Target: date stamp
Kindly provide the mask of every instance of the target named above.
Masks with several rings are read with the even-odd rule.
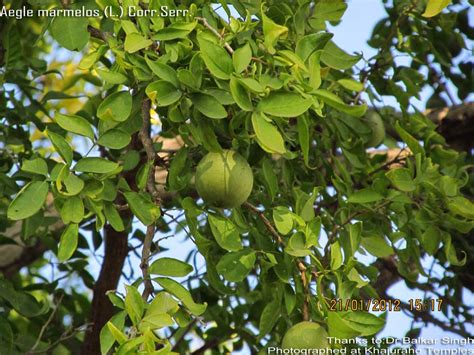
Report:
[[[405,310],[418,312],[427,311],[435,312],[436,311],[441,311],[443,303],[443,299],[409,299],[408,302],[403,302],[399,299],[329,299],[329,311],[333,312],[344,311],[366,311],[383,312],[387,311],[394,312],[398,312]]]

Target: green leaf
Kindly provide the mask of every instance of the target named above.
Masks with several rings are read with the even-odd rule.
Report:
[[[329,335],[333,337],[342,339],[353,338],[361,334],[351,327],[343,320],[341,316],[342,312],[337,312],[329,311],[328,314],[327,323],[328,325]]]
[[[451,235],[447,234],[444,237],[444,251],[446,258],[451,265],[458,266],[464,266],[467,260],[467,255],[465,251],[462,251],[463,257],[462,259],[459,259],[457,255],[456,250],[452,243],[452,240]]]
[[[394,186],[401,191],[406,192],[411,192],[415,190],[416,186],[412,178],[409,170],[405,168],[400,168],[396,169],[393,169],[386,173],[387,178],[391,181]]]
[[[188,154],[188,149],[184,147],[178,150],[171,162],[171,164],[168,170],[168,181],[169,188],[173,191],[178,191],[188,186],[189,180],[189,175],[187,172],[187,164],[189,163]]]
[[[285,249],[286,253],[292,256],[299,257],[303,257],[311,254],[311,252],[306,245],[306,238],[303,232],[297,232],[291,236],[287,246]]]
[[[273,92],[268,96],[264,98],[259,102],[257,107],[259,111],[271,115],[281,117],[296,117],[306,112],[313,103],[312,99],[304,98],[299,94],[291,92],[285,92],[281,91],[279,92]]]
[[[90,35],[87,28],[89,23],[87,18],[83,17],[74,17],[58,16],[54,18],[50,28],[52,37],[62,46],[70,50],[81,50],[87,43],[89,41]]]
[[[180,90],[176,88],[173,84],[167,81],[163,80],[159,80],[152,83],[147,86],[146,91],[147,96],[160,107],[168,106],[176,102],[180,99],[182,94]]]
[[[279,299],[275,298],[275,299],[266,305],[262,311],[259,322],[259,339],[263,338],[266,335],[271,332],[271,331],[280,317],[281,307],[281,303]]]
[[[60,135],[55,133],[48,130],[45,132],[51,141],[56,151],[57,151],[67,164],[71,164],[73,160],[73,153],[72,149],[67,141]]]
[[[296,305],[296,297],[295,293],[293,289],[290,285],[286,284],[284,290],[284,295],[285,307],[288,315],[291,315]]]
[[[120,344],[125,343],[128,339],[126,335],[119,329],[115,325],[115,324],[110,321],[105,324],[116,341]]]
[[[124,192],[125,198],[133,214],[145,225],[150,225],[158,219],[160,215],[160,211],[159,207],[150,201],[144,194],[133,192]]]
[[[327,33],[314,33],[305,36],[298,40],[296,47],[296,54],[305,62],[315,51],[322,50],[333,36],[333,34]]]
[[[331,258],[330,262],[331,270],[335,270],[339,269],[342,265],[343,261],[343,256],[342,254],[341,247],[338,241],[337,241],[331,245]]]
[[[445,8],[451,3],[451,0],[428,0],[428,2],[424,12],[422,15],[424,17],[433,17],[437,15]]]
[[[371,254],[377,257],[382,258],[394,254],[394,250],[387,242],[383,236],[371,236],[369,237],[365,237],[361,239],[361,245]]]
[[[233,98],[237,104],[242,110],[247,111],[253,111],[253,107],[249,92],[240,84],[238,79],[231,75],[230,82],[230,86],[229,84],[231,94]]]
[[[305,230],[305,236],[306,240],[305,247],[308,248],[315,246],[319,246],[319,241],[318,243],[320,233],[321,231],[321,218],[318,216],[306,225]]]
[[[187,22],[177,21],[172,23],[168,26],[156,32],[156,33],[152,38],[158,41],[165,41],[172,40],[180,38],[186,38],[192,30],[193,31],[196,25],[196,22]]]
[[[206,88],[205,92],[213,96],[223,105],[231,105],[235,103],[235,102],[231,94],[228,90],[216,88]]]
[[[81,198],[77,196],[72,196],[67,198],[62,207],[60,213],[62,220],[64,224],[74,223],[77,224],[81,222],[84,217],[84,206]]]
[[[191,95],[191,99],[196,109],[204,115],[210,118],[217,119],[222,119],[227,117],[227,112],[223,105],[221,105],[217,99],[211,95],[200,93],[195,94]]]
[[[208,219],[209,224],[213,235],[220,247],[226,250],[231,251],[237,251],[242,249],[242,245],[239,233],[236,227],[232,221],[227,218],[216,216],[209,214]]]
[[[59,261],[62,262],[66,261],[71,258],[77,247],[78,243],[78,230],[79,232],[78,224],[72,223],[67,226],[61,235],[59,244],[58,248],[58,252],[57,256]]]
[[[256,135],[257,141],[262,148],[264,150],[269,153],[275,153],[284,154],[286,151],[283,138],[276,126],[271,123],[267,121],[266,117],[260,113],[254,113],[252,116],[252,125]]]
[[[448,205],[449,210],[456,214],[460,215],[471,220],[474,219],[474,205],[471,201],[464,197],[460,196],[457,196],[449,200]]]
[[[321,0],[315,5],[312,17],[312,19],[316,19],[322,21],[339,21],[343,15],[347,8],[347,4],[342,0]]]
[[[100,340],[101,354],[106,355],[112,347],[115,341],[116,341],[110,330],[108,326],[104,326],[100,332]],[[118,329],[124,328],[126,313],[122,311],[112,317],[109,322],[113,324]]]
[[[135,32],[127,34],[124,44],[124,47],[125,51],[129,53],[133,53],[145,48],[150,47],[148,46],[152,45],[153,41],[149,39],[147,39],[140,34],[136,32]]]
[[[0,321],[0,346],[6,354],[13,354],[14,334],[12,329],[8,320],[1,316]]]
[[[152,274],[156,274],[166,276],[179,277],[183,277],[194,271],[192,266],[187,263],[181,261],[173,258],[162,257],[150,264],[149,272]]]
[[[247,249],[236,252],[226,253],[219,261],[216,267],[217,272],[222,275],[227,281],[234,282],[240,282],[244,280],[250,272],[254,266],[256,259],[255,253],[250,249]]]
[[[56,181],[56,185],[59,193],[66,196],[73,196],[79,194],[83,189],[85,184],[83,180],[72,173],[70,173],[67,166],[63,167],[65,170],[65,176],[60,177]]]
[[[441,190],[446,196],[453,197],[457,195],[459,190],[459,187],[457,181],[453,178],[449,176],[446,175],[441,177],[439,181],[439,185]]]
[[[136,288],[132,286],[126,285],[126,294],[124,304],[125,302],[125,309],[133,324],[136,325],[139,323],[142,318],[144,312],[145,306],[143,299],[140,294]]]
[[[4,299],[20,314],[27,318],[32,318],[38,316],[47,312],[49,307],[48,308],[47,303],[42,306],[36,299],[35,297],[28,293],[20,291],[15,290],[11,284],[7,281],[1,278],[0,283],[0,293],[2,300],[2,304]]]
[[[424,154],[424,151],[419,142],[410,134],[404,129],[403,129],[400,124],[398,120],[395,124],[395,128],[400,137],[408,146],[414,155],[419,154]]]
[[[104,213],[106,218],[109,222],[113,229],[119,232],[125,230],[124,225],[121,217],[117,210],[113,204],[114,203],[105,202],[104,205]]]
[[[303,115],[297,119],[298,137],[301,149],[303,155],[303,159],[306,166],[309,167],[309,162],[310,136],[310,132],[309,121],[307,117]]]
[[[24,160],[22,163],[21,170],[27,172],[35,174],[39,174],[45,176],[49,175],[48,174],[48,168],[47,164],[45,160],[41,158],[33,158],[35,159],[28,160]]]
[[[100,46],[97,50],[93,50],[82,58],[77,67],[78,69],[85,70],[89,69],[104,55],[107,50],[107,48],[104,44],[104,46]]]
[[[233,65],[232,60],[229,55],[225,49],[205,39],[202,35],[198,35],[198,40],[200,47],[201,56],[207,68],[208,68],[212,75],[219,79],[228,80],[230,77],[230,75],[233,71]]]
[[[276,51],[274,47],[279,38],[283,38],[287,36],[288,28],[277,24],[272,20],[264,14],[262,12],[262,17],[264,37],[264,44],[270,54],[275,54]]]
[[[150,315],[157,314],[167,313],[171,315],[175,314],[179,309],[178,302],[169,294],[165,292],[159,292],[154,298],[147,310],[146,315]]]
[[[18,220],[25,219],[34,215],[42,208],[46,199],[48,192],[48,183],[45,181],[34,181],[29,183],[21,189],[9,206],[7,212],[7,217],[12,220]]]
[[[142,332],[147,329],[154,330],[160,329],[166,327],[172,326],[175,323],[173,319],[169,314],[165,313],[160,313],[162,314],[156,314],[146,315],[141,321],[139,325],[139,328]]]
[[[65,115],[57,113],[55,117],[55,120],[58,125],[67,131],[80,135],[90,138],[92,141],[94,138],[94,133],[92,128],[90,124],[87,120],[80,116],[74,115]]]
[[[125,74],[115,71],[110,70],[96,69],[96,71],[100,78],[107,83],[113,85],[117,85],[124,84],[128,82],[128,78]]]
[[[385,320],[367,312],[357,311],[350,312],[345,312],[341,313],[341,318],[345,324],[346,324],[351,328],[356,331],[362,336],[369,336],[375,334],[381,330],[385,325]]]
[[[74,170],[80,172],[92,173],[105,174],[113,172],[119,168],[119,164],[115,162],[110,161],[103,158],[95,157],[85,157],[80,160],[77,163],[74,167]]]
[[[284,235],[288,234],[293,228],[294,223],[293,214],[287,207],[279,206],[273,209],[273,220],[278,231],[280,233]]]
[[[247,42],[243,47],[236,49],[232,55],[232,58],[234,69],[236,73],[240,73],[246,69],[249,65],[251,61],[252,55],[252,51],[250,46]]]
[[[356,203],[361,204],[375,202],[380,200],[384,198],[383,197],[382,195],[371,188],[366,188],[357,191],[350,195],[347,201],[350,203]]]
[[[199,304],[194,302],[191,295],[188,290],[184,288],[181,284],[171,279],[167,278],[155,278],[154,280],[159,284],[168,292],[172,294],[183,302],[183,303],[189,310],[194,315],[198,316],[204,313],[207,307],[207,303]]]
[[[272,163],[271,163],[269,159],[264,159],[264,160],[262,164],[262,174],[264,179],[264,183],[265,183],[269,193],[270,193],[272,199],[274,199],[276,196],[279,190],[278,181],[278,179],[273,169]]]
[[[336,95],[329,91],[322,89],[317,89],[312,92],[316,97],[320,99],[327,104],[335,108],[340,111],[356,117],[361,117],[365,114],[367,110],[367,104],[359,105],[349,105],[345,103]]]
[[[359,248],[361,241],[362,229],[362,225],[361,221],[356,223],[347,225],[346,228],[348,229],[349,235],[349,244],[350,250],[347,250],[347,248],[344,248],[344,249],[346,253],[346,259],[347,261],[350,257],[354,255]],[[350,253],[350,255],[347,254]]]
[[[364,85],[361,83],[352,79],[340,79],[336,82],[342,86],[347,89],[352,91],[359,92],[363,90],[364,89]]]
[[[252,78],[237,78],[241,85],[242,85],[248,90],[254,93],[255,93],[259,94],[264,93],[265,89],[258,81]]]
[[[314,206],[314,202],[318,196],[318,189],[314,187],[312,195],[306,197],[300,201],[305,203],[301,205],[301,210],[297,210],[299,215],[306,222],[308,222],[315,218]]]
[[[176,71],[173,68],[166,64],[158,62],[159,61],[153,61],[147,57],[145,57],[145,60],[149,67],[155,75],[159,78],[172,84],[176,87],[179,87],[179,82]]]
[[[330,67],[335,69],[344,70],[351,68],[361,59],[361,55],[351,55],[347,53],[337,46],[333,41],[329,41],[325,47],[321,56],[321,61]]]
[[[126,132],[120,129],[111,129],[102,134],[99,138],[97,142],[101,145],[113,149],[121,149],[125,147],[129,144],[131,140],[131,135]]]
[[[132,109],[132,97],[128,91],[119,91],[121,92],[116,92],[106,97],[104,101],[100,105],[97,110],[97,115],[100,119],[105,120],[110,120],[118,122],[122,122],[127,120],[131,113]]]

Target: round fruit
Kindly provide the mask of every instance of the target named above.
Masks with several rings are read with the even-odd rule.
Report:
[[[199,163],[197,167],[195,181],[196,188],[198,193],[205,202],[213,206],[223,208],[232,208],[237,207],[247,200],[251,192],[253,185],[253,176],[251,168],[245,159],[235,151],[229,150],[225,150],[219,153],[208,153]]]
[[[328,340],[327,342],[328,335],[325,329],[318,324],[312,322],[306,321],[298,323],[290,328],[283,337],[282,346],[283,349],[328,349],[329,347]]]
[[[367,144],[367,146],[372,147],[376,147],[382,143],[385,137],[385,129],[383,121],[378,113],[374,111],[369,111],[366,116],[367,123],[368,123],[372,130],[371,138]]]

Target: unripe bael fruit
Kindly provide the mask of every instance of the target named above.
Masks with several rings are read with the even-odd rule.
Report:
[[[376,147],[382,143],[385,137],[385,127],[383,121],[378,113],[374,111],[369,111],[365,117],[368,123],[372,130],[371,138],[367,144],[367,146],[372,147]]]
[[[328,339],[327,341],[328,335],[325,329],[319,325],[319,324],[307,321],[303,321],[291,327],[284,336],[281,345],[283,349],[329,349]]]
[[[195,179],[195,185],[198,193],[205,202],[212,206],[222,208],[234,208],[239,206],[249,198],[253,185],[253,176],[251,168],[245,159],[235,151],[229,150],[224,150],[219,153],[210,152],[199,163],[197,167]]]

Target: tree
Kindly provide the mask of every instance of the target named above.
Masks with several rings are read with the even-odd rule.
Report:
[[[415,320],[408,336],[416,337],[427,323],[467,338],[473,309],[464,302],[465,291],[474,291],[472,135],[473,107],[467,100],[473,87],[472,60],[466,50],[474,36],[468,20],[469,4],[465,1],[383,1],[387,14],[376,26],[368,43],[379,51],[372,59],[348,53],[334,42],[326,25],[338,25],[347,6],[343,0],[243,2],[236,0],[215,4],[208,2],[124,1],[120,7],[113,1],[42,1],[0,1],[6,10],[48,10],[50,18],[2,14],[0,58],[1,73],[1,212],[0,347],[3,353],[110,353],[220,353],[241,349],[253,353],[280,344],[288,328],[305,320],[321,325],[315,328],[336,338],[373,337],[385,327],[385,314],[377,316],[370,311],[406,311]],[[250,164],[255,182],[249,199],[237,208],[221,209],[200,199],[194,184],[195,167],[207,153],[235,150]],[[164,239],[183,234],[196,245],[185,260],[162,256]],[[425,299],[408,303],[392,298],[386,291],[400,279],[410,288],[424,291]],[[414,109],[412,101],[427,86],[434,90],[424,113]],[[138,254],[140,274],[123,275],[124,263]],[[87,266],[103,249],[99,277],[95,280]],[[166,5],[184,11],[176,16],[152,16]],[[383,106],[382,95],[396,98],[397,108]],[[55,60],[55,54],[68,52],[66,63]],[[124,275],[125,293],[115,291]],[[405,66],[396,61],[399,54],[409,58]],[[147,16],[139,16],[137,9],[147,10]],[[75,10],[86,17],[66,14]]]

